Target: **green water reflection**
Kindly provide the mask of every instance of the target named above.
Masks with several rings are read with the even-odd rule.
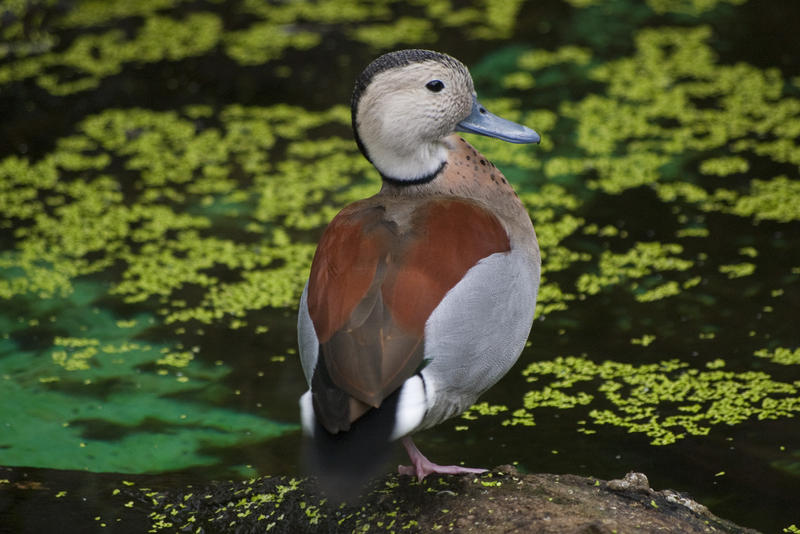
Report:
[[[543,279],[533,336],[517,367],[469,413],[419,436],[433,457],[487,466],[515,461],[522,469],[616,477],[631,469],[645,470],[654,486],[685,490],[723,516],[765,531],[787,528],[800,508],[800,334],[796,326],[800,299],[800,53],[789,20],[800,18],[795,2],[689,0],[501,2],[293,2],[152,0],[145,2],[0,2],[0,300],[0,465],[209,479],[213,477],[298,473],[297,397],[304,388],[293,337],[295,308],[320,231],[342,205],[376,192],[380,180],[350,139],[348,102],[352,79],[379,52],[405,46],[435,47],[468,63],[486,106],[543,133],[540,147],[523,147],[470,138],[514,183],[535,222],[543,254]],[[68,484],[55,470],[51,480]]]

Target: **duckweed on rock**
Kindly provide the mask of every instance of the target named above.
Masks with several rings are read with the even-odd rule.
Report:
[[[476,477],[430,477],[421,484],[404,477],[389,475],[371,484],[358,502],[342,503],[319,494],[313,480],[285,477],[266,477],[201,486],[190,486],[163,491],[126,484],[111,491],[112,500],[127,508],[147,513],[146,527],[151,532],[193,531],[243,531],[382,533],[455,531],[475,526],[492,531],[509,529],[522,524],[532,528],[555,526],[559,531],[581,530],[600,521],[616,527],[633,522],[657,531],[677,525],[682,529],[711,528],[716,532],[739,532],[740,528],[710,514],[706,508],[684,497],[676,507],[677,493],[671,490],[655,491],[646,486],[637,491],[612,486],[616,481],[609,482],[571,475],[524,475],[508,464]]]

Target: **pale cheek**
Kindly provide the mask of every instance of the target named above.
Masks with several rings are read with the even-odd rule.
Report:
[[[398,99],[387,105],[382,118],[382,132],[381,137],[392,144],[414,142],[421,140],[427,141],[438,138],[449,133],[447,125],[443,124],[444,118],[452,112],[444,102],[440,105],[433,106],[429,104],[423,106],[411,99]]]

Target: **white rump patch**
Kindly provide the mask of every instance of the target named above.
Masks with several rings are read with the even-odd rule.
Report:
[[[313,408],[312,394],[310,389],[302,395],[299,400],[301,416],[301,422],[304,434],[310,437],[313,437],[315,416]]]
[[[427,410],[425,385],[422,379],[419,375],[415,375],[405,381],[399,394],[395,424],[390,440],[395,440],[411,433],[419,426],[423,419]]]

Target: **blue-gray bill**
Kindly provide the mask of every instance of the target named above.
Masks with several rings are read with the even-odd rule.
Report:
[[[502,118],[489,112],[477,99],[473,97],[473,107],[469,116],[456,125],[456,131],[462,132],[473,133],[496,138],[512,143],[523,144],[540,142],[540,135],[530,128]]]

